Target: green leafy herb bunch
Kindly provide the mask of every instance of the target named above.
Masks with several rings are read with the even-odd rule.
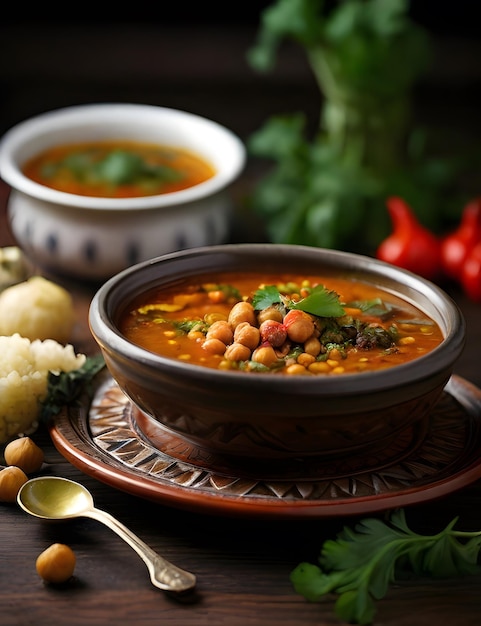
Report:
[[[387,593],[390,585],[401,575],[411,574],[420,577],[447,578],[477,574],[481,574],[481,566],[477,564],[481,546],[481,531],[465,532],[455,530],[456,518],[437,534],[431,535],[417,534],[410,529],[406,521],[404,509],[392,512],[388,521],[371,517],[360,521],[354,528],[345,527],[334,540],[327,540],[322,547],[318,565],[307,563],[300,563],[291,574],[291,580],[296,591],[310,601],[319,601],[329,594],[337,594],[335,609],[337,616],[346,622],[364,625],[371,624],[376,613],[376,601],[382,599]]]
[[[272,118],[250,138],[248,145],[251,155],[273,161],[275,166],[258,184],[251,197],[252,209],[263,218],[269,239],[276,242],[301,244],[371,253],[389,232],[390,226],[384,202],[389,195],[403,196],[415,209],[420,220],[434,230],[439,229],[453,210],[445,201],[446,191],[463,165],[456,159],[427,158],[425,133],[411,127],[412,89],[429,67],[431,56],[431,42],[428,33],[409,18],[409,0],[278,0],[262,12],[257,41],[248,52],[248,61],[255,70],[266,72],[274,66],[278,49],[284,39],[294,42],[304,51],[320,91],[320,125],[315,137],[306,137],[306,116],[302,113],[282,113]]]

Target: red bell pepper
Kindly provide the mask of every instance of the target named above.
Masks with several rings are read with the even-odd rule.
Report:
[[[441,259],[443,270],[446,276],[456,280],[460,280],[465,262],[474,246],[481,240],[481,198],[477,198],[468,203],[463,210],[460,223],[457,229],[447,235],[441,242]]]
[[[379,246],[376,253],[377,258],[413,272],[428,279],[433,280],[440,276],[441,266],[441,255],[440,242],[436,236],[420,224],[410,206],[401,197],[389,197],[386,203],[393,225],[393,232]]]

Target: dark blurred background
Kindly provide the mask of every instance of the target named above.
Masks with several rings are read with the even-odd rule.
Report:
[[[0,24],[0,133],[27,117],[51,109],[76,104],[106,101],[139,102],[180,108],[212,118],[230,127],[244,138],[259,127],[271,114],[303,110],[314,120],[318,120],[320,97],[301,50],[292,45],[282,48],[275,71],[265,75],[257,75],[246,62],[246,52],[255,40],[261,11],[272,3],[265,1],[234,5],[230,3],[150,3],[145,7],[139,2],[121,6],[106,3],[69,5],[60,12],[43,4],[10,6]],[[480,134],[481,50],[476,2],[465,0],[450,2],[431,0],[413,0],[411,15],[431,33],[435,52],[431,68],[416,92],[415,115],[433,127],[450,131],[453,141],[471,141]],[[473,125],[466,136],[467,120]]]

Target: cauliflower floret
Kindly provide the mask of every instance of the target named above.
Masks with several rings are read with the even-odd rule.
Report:
[[[12,335],[16,333],[31,340],[39,339],[41,340],[52,339],[64,344],[69,341],[75,321],[75,315],[71,295],[62,287],[40,276],[34,276],[27,280],[7,288],[0,293],[0,335]]]
[[[73,348],[70,344],[63,346],[52,340],[36,340],[32,342],[16,333],[10,336],[0,336],[0,443],[4,443],[16,435],[29,432],[35,429],[41,405],[47,394],[49,371],[58,372],[62,371],[67,372],[80,368],[85,362],[86,356],[82,354],[75,355]]]

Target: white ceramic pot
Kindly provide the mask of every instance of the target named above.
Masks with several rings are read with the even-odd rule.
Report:
[[[183,111],[148,105],[124,104],[94,104],[66,108],[40,115],[19,124],[5,134],[0,144],[0,176],[12,187],[7,207],[10,225],[18,244],[35,263],[49,270],[91,280],[104,279],[133,264],[166,253],[194,247],[223,243],[228,239],[232,207],[228,188],[243,170],[246,158],[244,145],[231,131],[210,120]],[[111,198],[87,197],[58,191],[34,182],[22,173],[22,166],[29,158],[54,145],[109,139],[122,139],[176,146],[199,154],[214,166],[216,173],[211,179],[188,189],[171,193],[134,198]]]

